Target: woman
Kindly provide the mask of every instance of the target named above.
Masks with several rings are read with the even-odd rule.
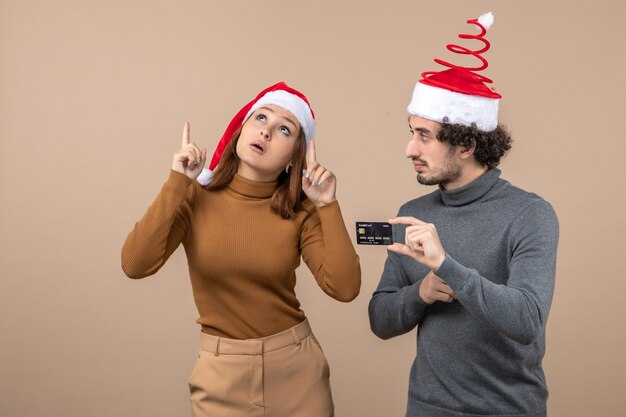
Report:
[[[346,230],[335,195],[336,181],[335,175],[316,161],[313,139],[315,132],[314,114],[305,96],[281,82],[266,89],[239,111],[226,129],[210,164],[211,171],[203,170],[207,152],[190,141],[188,122],[184,127],[182,147],[174,156],[169,178],[153,203],[128,236],[122,250],[122,268],[130,278],[140,278],[154,274],[182,242],[186,252],[194,298],[200,317],[197,322],[202,326],[201,348],[189,382],[193,416],[334,416],[327,361],[311,330],[294,291],[296,281],[295,272],[302,256],[322,290],[335,299],[348,303],[358,295],[360,284],[359,261]]]

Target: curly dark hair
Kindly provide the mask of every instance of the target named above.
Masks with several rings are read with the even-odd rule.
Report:
[[[475,124],[468,126],[457,124],[449,124],[445,117],[437,136],[438,141],[446,142],[454,146],[459,146],[468,148],[475,144],[474,157],[478,163],[490,169],[499,165],[500,160],[511,147],[512,141],[511,135],[503,125],[498,125],[495,130],[489,132],[485,132],[478,129]]]

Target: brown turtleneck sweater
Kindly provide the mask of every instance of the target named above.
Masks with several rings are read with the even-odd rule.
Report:
[[[181,242],[186,252],[194,298],[200,316],[197,322],[202,325],[202,331],[209,334],[236,339],[259,338],[283,331],[301,322],[306,317],[294,292],[296,282],[295,269],[299,266],[301,254],[323,292],[340,301],[351,301],[358,295],[360,287],[360,271],[359,260],[350,240],[337,201],[317,209],[308,198],[294,218],[286,220],[270,210],[270,202],[276,183],[252,181],[237,175],[226,188],[216,191],[205,191],[198,183],[175,171],[171,171],[169,178],[151,206],[129,234],[122,249],[122,268],[129,278],[142,278],[156,273]]]

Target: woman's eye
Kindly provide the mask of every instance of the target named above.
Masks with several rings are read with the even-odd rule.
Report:
[[[266,119],[265,115],[261,114],[260,114],[256,116],[256,119],[260,121],[265,121]]]
[[[282,133],[288,136],[289,134],[290,136],[290,131],[286,126],[282,126],[280,129],[281,133]]]

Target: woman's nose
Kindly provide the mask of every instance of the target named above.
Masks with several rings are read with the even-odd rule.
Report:
[[[268,140],[270,139],[270,136],[267,130],[266,129],[262,129],[260,132],[260,133],[263,138],[263,139]]]

